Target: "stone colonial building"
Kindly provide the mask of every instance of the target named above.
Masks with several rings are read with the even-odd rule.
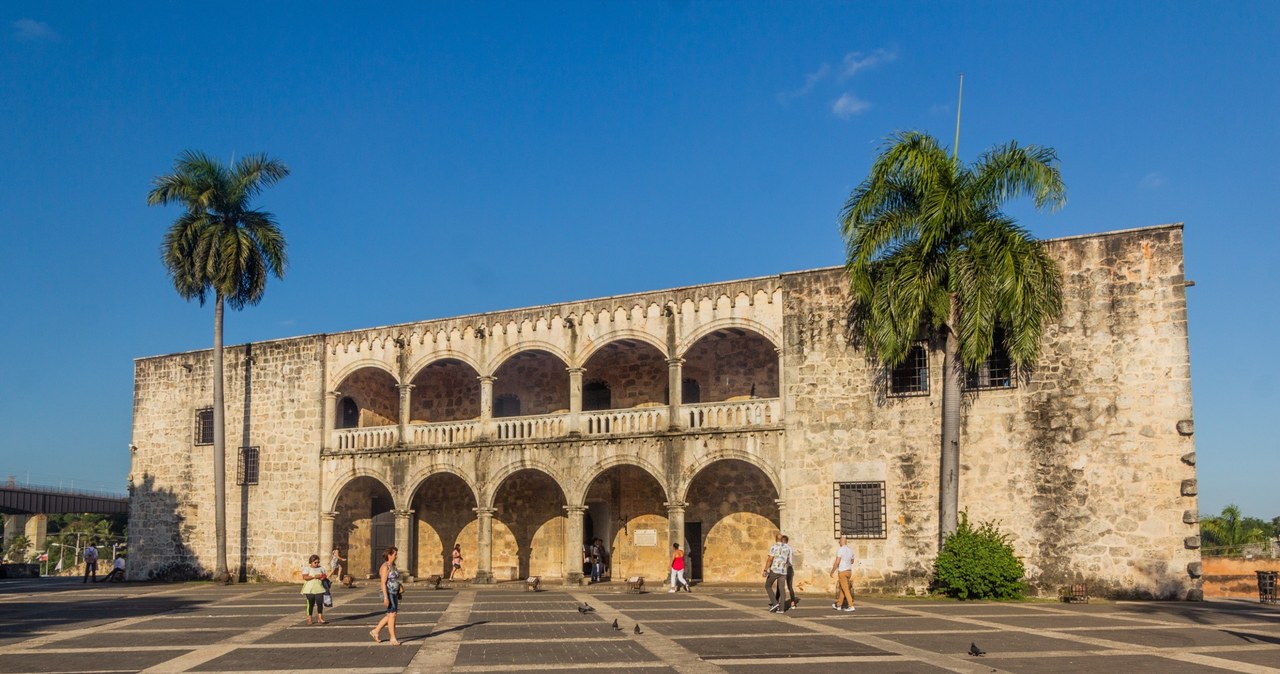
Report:
[[[665,578],[671,541],[682,541],[690,554],[691,576],[709,581],[758,582],[765,551],[780,528],[796,548],[797,585],[808,590],[829,588],[834,539],[841,530],[853,537],[860,590],[923,591],[937,547],[941,384],[941,346],[922,342],[905,365],[885,373],[848,344],[846,284],[838,267],[744,280],[228,347],[226,389],[229,565],[247,576],[289,580],[308,554],[340,547],[356,576],[375,572],[379,548],[393,543],[401,549],[401,566],[415,576],[445,573],[455,543],[465,555],[463,576],[483,582],[522,578],[581,580],[584,540],[604,539],[612,578]],[[1095,595],[1197,597],[1200,560],[1181,225],[1171,225],[1054,240],[1047,244],[1064,272],[1065,311],[1045,336],[1042,361],[1033,372],[1015,372],[999,352],[966,379],[959,502],[973,520],[998,520],[1010,534],[1034,587],[1049,592],[1068,582],[1088,581]],[[214,549],[209,350],[136,360],[131,483],[130,573],[143,577],[183,565],[209,571]]]

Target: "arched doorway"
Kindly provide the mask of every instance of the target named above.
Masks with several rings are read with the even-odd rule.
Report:
[[[584,544],[596,537],[602,538],[607,556],[606,575],[614,579],[623,579],[635,575],[652,575],[667,567],[670,547],[665,491],[656,478],[647,471],[634,465],[618,465],[605,470],[593,479],[584,496]]]
[[[455,580],[474,578],[478,561],[476,513],[476,499],[472,490],[463,479],[453,473],[443,472],[430,475],[416,489],[412,500],[414,515],[414,529],[416,564],[413,568],[419,576],[441,575],[448,578],[451,572],[451,550],[458,544],[464,559],[461,573]]]
[[[378,479],[362,476],[353,479],[343,487],[335,503],[334,510],[336,514],[334,521],[333,546],[339,549],[347,559],[346,568],[354,578],[366,578],[376,573],[381,563],[381,551],[394,544],[394,502],[388,489]],[[328,564],[327,551],[321,551],[325,554],[324,563]]]
[[[545,578],[563,578],[566,527],[565,496],[558,483],[544,472],[534,469],[523,469],[509,476],[498,486],[494,500],[495,513],[492,526],[492,571],[496,581],[521,579],[533,575]]]
[[[690,576],[710,581],[731,582],[754,582],[760,579],[761,562],[779,530],[780,516],[777,504],[778,494],[771,480],[762,470],[748,462],[736,459],[722,459],[707,465],[694,476],[686,493],[685,530],[690,556]]]

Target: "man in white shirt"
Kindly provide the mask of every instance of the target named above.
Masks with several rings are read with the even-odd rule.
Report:
[[[854,556],[852,550],[848,545],[846,536],[841,535],[839,539],[840,546],[832,565],[831,574],[838,574],[838,592],[836,601],[831,605],[834,609],[842,611],[851,612],[855,610],[853,596],[851,588],[851,576]]]
[[[93,582],[97,583],[97,571],[98,553],[96,547],[91,544],[85,548],[83,554],[85,565],[85,575],[82,583],[87,583],[92,575]]]
[[[769,612],[779,612],[785,609],[777,597],[783,588],[779,587],[775,590],[775,585],[780,581],[785,582],[787,561],[789,557],[788,548],[782,542],[780,533],[775,538],[775,542],[770,548],[765,561],[764,574],[766,579],[765,587],[770,603]]]

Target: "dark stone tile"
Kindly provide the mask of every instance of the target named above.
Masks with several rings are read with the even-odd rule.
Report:
[[[1082,655],[1066,657],[1013,658],[987,658],[982,662],[1000,670],[1020,674],[1060,674],[1064,672],[1123,672],[1127,674],[1205,674],[1236,671],[1230,668],[1214,668],[1195,663],[1189,663],[1156,656],[1122,655]]]
[[[189,616],[156,618],[131,625],[131,629],[165,629],[180,628],[184,626],[195,626],[209,628],[245,629],[259,627],[280,619],[280,615],[255,615],[212,617],[196,615]]]
[[[185,654],[190,650],[134,651],[123,649],[105,653],[83,653],[43,654],[36,656],[29,654],[0,654],[0,672],[99,671],[104,669],[123,670],[143,670]]]
[[[714,663],[731,674],[777,674],[781,672],[788,674],[831,674],[835,672],[856,671],[860,674],[932,674],[951,671],[920,662],[907,660],[882,661],[870,660],[851,660],[837,663],[801,663],[778,661],[765,664],[736,664],[720,661]]]
[[[703,659],[730,658],[808,657],[881,655],[884,651],[835,636],[816,634],[798,634],[790,636],[774,638],[728,637],[722,638],[684,639],[673,637],[681,646],[693,652]]]
[[[1071,640],[1073,635],[1064,635],[1062,639],[1045,637],[1021,632],[999,631],[982,633],[908,634],[879,634],[878,637],[908,646],[942,654],[965,655],[971,643],[976,643],[989,653],[1004,655],[1019,653],[1031,654],[1048,651],[1100,650],[1097,646],[1080,644]]]
[[[1189,648],[1203,646],[1234,646],[1254,644],[1276,645],[1280,651],[1280,635],[1255,631],[1244,628],[1226,628],[1186,627],[1181,628],[1132,629],[1128,630],[1091,630],[1078,632],[1083,636],[1110,640],[1130,644],[1160,648]]]
[[[199,646],[218,643],[239,634],[240,630],[219,630],[205,631],[103,631],[50,643],[43,648],[55,649],[92,648],[115,649],[137,646],[155,647],[174,646]]]
[[[418,644],[411,643],[393,647],[387,643],[377,644],[370,641],[367,646],[329,646],[317,644],[315,648],[294,648],[282,649],[260,648],[240,648],[190,669],[190,671],[232,672],[243,671],[308,669],[330,669],[342,671],[350,670],[353,666],[364,667],[406,667],[418,651]]]
[[[575,624],[523,624],[483,623],[473,624],[463,631],[465,640],[488,639],[554,639],[595,638],[620,636],[624,633],[612,629],[611,625],[602,621],[596,621],[591,623]]]
[[[669,622],[656,621],[644,623],[643,627],[673,638],[685,636],[705,636],[721,634],[730,635],[772,635],[815,634],[815,632],[799,623],[767,619],[765,620],[692,621]]]
[[[986,622],[1012,626],[1046,630],[1085,627],[1135,627],[1151,623],[1147,622],[1137,622],[1120,616],[1110,615],[1049,615],[1039,614],[1034,615],[1011,617],[989,617],[981,619]]]
[[[657,661],[657,657],[630,639],[598,639],[600,640],[525,643],[474,644],[463,641],[459,649],[456,660],[456,665],[469,666],[478,665],[499,668],[505,665],[522,664],[562,664],[612,662],[640,662]]]
[[[1280,668],[1280,648],[1268,648],[1264,649],[1205,653],[1210,656],[1228,661],[1237,662],[1276,668]]]

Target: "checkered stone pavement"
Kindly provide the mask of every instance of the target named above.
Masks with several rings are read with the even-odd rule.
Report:
[[[463,584],[439,590],[410,585],[398,616],[399,646],[374,642],[368,632],[384,613],[373,587],[334,588],[335,606],[325,612],[329,625],[307,625],[299,587],[272,584],[219,587],[207,583],[90,585],[58,579],[0,581],[0,673],[181,672],[323,673],[512,672],[743,674],[824,672],[855,667],[859,672],[1006,672],[1030,674],[1075,671],[1175,674],[1182,672],[1280,672],[1280,608],[1243,601],[1094,603],[1085,605],[1042,603],[971,603],[877,598],[860,602],[857,612],[836,612],[820,597],[805,597],[797,609],[769,614],[762,590],[699,587],[693,594],[630,594],[611,584],[530,592],[515,584],[479,588]],[[966,654],[970,642],[987,651],[981,658]]]

